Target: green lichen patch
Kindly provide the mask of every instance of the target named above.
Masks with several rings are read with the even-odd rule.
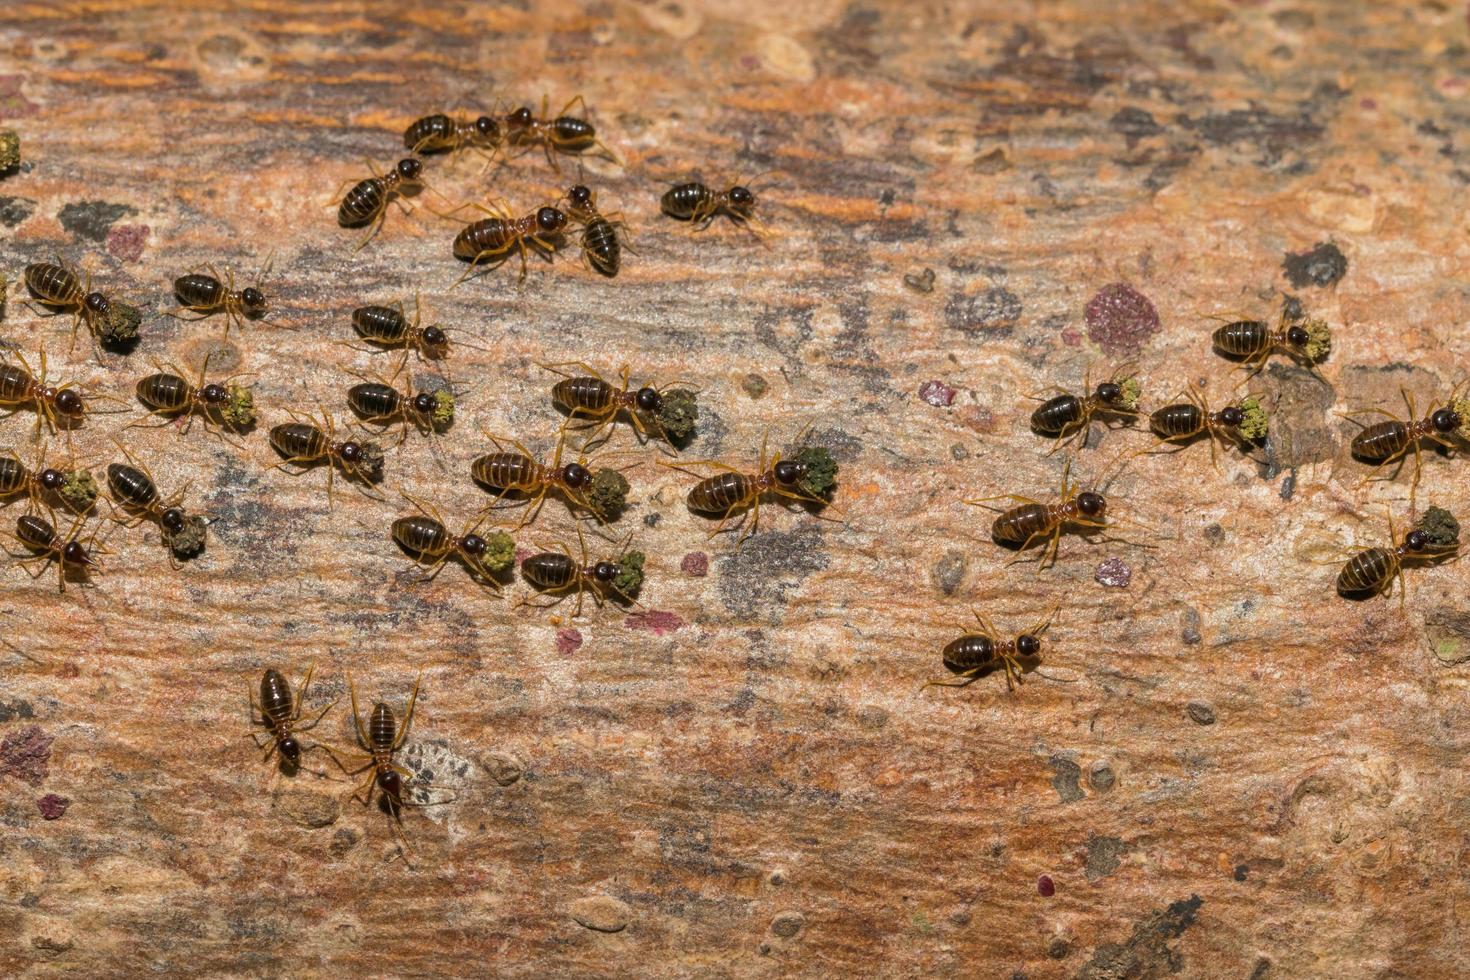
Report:
[[[164,534],[165,542],[178,559],[188,559],[202,552],[205,545],[207,523],[203,517],[196,515],[186,516],[184,527],[177,532]]]
[[[90,508],[94,503],[98,495],[98,485],[89,470],[75,470],[65,474],[58,493],[64,502],[75,511],[82,512]]]
[[[0,175],[19,167],[20,161],[20,138],[16,132],[8,130],[0,130]]]
[[[829,501],[835,489],[839,466],[829,450],[820,446],[807,446],[797,451],[793,459],[802,466],[802,474],[797,484],[798,489],[806,495]]]
[[[106,314],[97,321],[98,338],[101,342],[114,344],[129,342],[137,338],[142,319],[142,312],[131,305],[117,301],[112,301]]]
[[[1463,438],[1470,439],[1470,398],[1456,398],[1451,400],[1449,407],[1457,416],[1460,423],[1455,432]]]
[[[452,392],[441,389],[433,393],[434,407],[431,414],[432,423],[436,429],[446,428],[453,422],[455,415],[455,398]]]
[[[1308,318],[1300,324],[1307,330],[1308,339],[1304,349],[1305,356],[1309,362],[1316,363],[1326,358],[1330,352],[1332,339],[1331,330],[1326,321],[1318,318]]]
[[[589,507],[596,515],[605,520],[615,519],[621,512],[626,503],[626,498],[630,488],[629,482],[617,470],[603,469],[595,472],[586,492],[586,500]]]
[[[674,441],[681,441],[693,434],[698,417],[697,398],[695,391],[684,389],[674,389],[662,395],[662,403],[657,416],[660,425],[669,438]]]
[[[1117,405],[1121,409],[1132,411],[1136,409],[1140,401],[1142,390],[1141,384],[1136,378],[1127,377],[1118,382],[1121,392]]]
[[[515,542],[511,535],[504,531],[497,530],[484,535],[486,548],[480,560],[483,567],[491,573],[500,573],[513,566],[515,559]]]
[[[619,573],[612,583],[616,596],[630,599],[635,598],[644,580],[645,553],[639,551],[625,553],[618,561]]]
[[[1458,542],[1460,527],[1453,515],[1446,509],[1435,506],[1429,506],[1414,527],[1427,535],[1431,545],[1437,548],[1449,548],[1455,546]]]
[[[1248,396],[1240,405],[1244,417],[1238,431],[1243,438],[1250,441],[1259,441],[1266,436],[1269,426],[1269,415],[1255,396]]]
[[[224,422],[234,428],[244,428],[253,424],[256,418],[252,391],[248,388],[231,382],[228,387],[228,398],[220,410],[221,417]]]

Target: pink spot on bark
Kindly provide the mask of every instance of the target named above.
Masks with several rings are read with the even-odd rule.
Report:
[[[25,76],[18,75],[0,75],[0,119],[24,118],[36,115],[40,107],[24,97],[21,86]]]
[[[692,552],[685,555],[681,562],[681,570],[687,575],[694,577],[705,577],[708,572],[708,556],[702,552]]]
[[[525,558],[535,553],[529,549],[519,546],[517,546],[515,550],[515,560],[518,565],[522,563]]]
[[[114,225],[107,234],[106,247],[109,252],[123,261],[137,261],[143,253],[150,231],[147,225]]]
[[[559,629],[556,635],[556,644],[558,653],[564,657],[572,655],[584,642],[582,634],[574,628]]]
[[[71,801],[67,798],[54,794],[48,794],[36,800],[38,807],[44,819],[48,820],[56,820],[64,815]]]
[[[632,629],[650,630],[656,636],[661,636],[681,628],[686,624],[677,614],[665,611],[650,610],[650,611],[631,614],[625,619],[625,626]]]
[[[921,385],[918,393],[922,400],[935,407],[948,407],[953,403],[956,393],[955,389],[938,380],[930,380]]]
[[[1080,346],[1082,338],[1081,332],[1071,326],[1062,331],[1061,336],[1061,340],[1066,346],[1075,347]]]
[[[15,732],[0,744],[0,775],[8,775],[29,783],[34,786],[39,786],[47,775],[51,744],[54,740],[52,736],[46,735],[39,726],[33,725]]]
[[[1043,897],[1052,897],[1055,893],[1055,886],[1052,878],[1047,875],[1041,875],[1037,881],[1037,893]]]
[[[1147,339],[1160,330],[1160,321],[1155,307],[1148,298],[1126,283],[1113,283],[1102,288],[1088,303],[1085,309],[1085,318],[1088,328],[1088,337],[1109,356],[1134,355],[1140,351]]]

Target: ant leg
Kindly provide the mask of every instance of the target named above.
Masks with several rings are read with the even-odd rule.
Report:
[[[967,687],[979,679],[980,675],[986,668],[982,666],[965,671],[960,674],[963,680],[933,680],[925,682],[921,687],[921,692],[931,686],[960,687]]]
[[[391,751],[396,751],[403,743],[409,731],[422,678],[422,669],[420,669],[406,709],[403,723],[393,744]]]

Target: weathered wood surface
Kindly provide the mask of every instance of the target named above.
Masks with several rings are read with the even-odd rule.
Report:
[[[215,521],[207,555],[173,573],[153,532],[122,531],[96,588],[66,590],[4,570],[4,635],[39,661],[0,653],[0,971],[8,975],[786,975],[1445,977],[1466,974],[1466,565],[1418,572],[1407,601],[1344,602],[1306,555],[1335,539],[1380,539],[1386,501],[1404,519],[1406,482],[1360,490],[1341,410],[1441,392],[1465,375],[1469,60],[1463,4],[771,4],[483,5],[257,3],[231,13],[146,3],[9,3],[0,15],[0,124],[22,132],[29,167],[0,183],[0,262],[8,272],[58,252],[131,301],[162,311],[170,278],[205,260],[250,273],[275,249],[274,315],[221,345],[221,323],[151,318],[132,357],[56,356],[58,371],[125,398],[153,355],[255,373],[263,420],[242,453],[193,433],[135,429],[129,441],[170,487],[185,481]],[[542,614],[476,596],[457,567],[423,588],[384,534],[395,509],[346,493],[328,514],[322,477],[270,473],[266,429],[313,396],[339,407],[348,369],[383,363],[341,348],[350,308],[418,290],[441,323],[481,333],[494,348],[451,363],[473,390],[444,448],[447,478],[420,439],[390,457],[388,483],[430,494],[457,520],[485,499],[463,474],[487,427],[548,449],[557,421],[537,361],[578,359],[701,384],[705,416],[690,456],[749,460],[768,426],[779,443],[809,419],[841,455],[846,527],[772,509],[766,530],[737,553],[681,506],[687,482],[652,464],[635,473],[630,526],[651,556],[646,618],[579,622],[579,646]],[[1052,492],[1063,465],[1027,427],[1027,393],[1132,356],[1156,398],[1198,379],[1217,403],[1234,383],[1199,311],[1271,312],[1289,291],[1339,328],[1324,387],[1281,361],[1251,385],[1282,415],[1267,471],[1228,453],[1215,474],[1205,449],[1137,461],[1114,486],[1116,508],[1151,526],[1156,550],[1068,537],[1055,572],[1009,566],[965,495]],[[610,283],[563,257],[517,285],[513,266],[453,290],[452,226],[420,208],[359,253],[322,204],[338,181],[398,157],[401,126],[429,109],[537,99],[583,93],[624,169],[589,160],[585,176],[634,226],[638,251]],[[398,862],[384,815],[345,801],[348,785],[271,772],[244,738],[246,677],[316,661],[315,707],[343,694],[349,668],[367,697],[402,702],[421,664],[425,682],[406,762],[459,801],[407,814],[417,869]],[[1008,697],[1000,680],[919,693],[968,606],[1015,630],[1061,602],[1043,678]],[[656,213],[663,184],[689,172],[769,175],[768,246],[722,223],[698,237]],[[430,166],[433,187],[455,201],[488,190],[527,210],[569,183],[530,154],[481,183],[474,164]],[[1329,240],[1347,257],[1346,275],[1328,288],[1286,279],[1283,259]],[[1470,477],[1463,459],[1429,456],[1420,501],[1463,506]],[[8,342],[64,356],[64,327],[11,303]],[[1085,477],[1144,436],[1115,430],[1078,458]],[[81,456],[110,460],[113,415],[75,434]],[[1099,315],[1122,281],[1152,306],[1108,325]],[[351,739],[344,702],[318,731],[337,746]],[[1109,556],[1132,572],[1123,589],[1093,579]],[[0,422],[0,443],[26,445],[28,418]],[[931,379],[957,390],[948,408],[920,400]],[[536,538],[566,535],[565,515],[550,506]]]

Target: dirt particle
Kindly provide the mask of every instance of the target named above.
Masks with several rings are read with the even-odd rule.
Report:
[[[579,630],[572,628],[565,628],[557,631],[555,641],[558,654],[564,657],[572,656],[583,643],[583,637]]]
[[[1048,945],[1048,956],[1053,959],[1058,960],[1064,959],[1069,955],[1071,947],[1069,943],[1064,939],[1057,937]]]
[[[971,296],[960,292],[953,293],[945,306],[946,323],[952,328],[973,336],[1003,337],[1009,335],[1022,314],[1023,307],[1019,297],[1004,287],[994,286]]]
[[[1073,761],[1061,756],[1052,756],[1048,761],[1054,772],[1051,784],[1063,803],[1068,803],[1083,799],[1084,794],[1079,785],[1081,773],[1080,767]]]
[[[360,834],[352,828],[343,827],[335,831],[329,849],[333,856],[340,857],[352,850],[360,842]]]
[[[521,779],[525,769],[524,763],[519,759],[509,754],[500,752],[489,752],[480,757],[480,765],[497,784],[503,786],[509,786]]]
[[[111,254],[124,261],[137,261],[142,255],[151,229],[145,225],[114,225],[107,234],[105,247]]]
[[[645,612],[634,613],[625,618],[624,624],[627,628],[652,631],[655,636],[661,636],[679,629],[686,625],[685,621],[675,613],[667,611],[649,610]]]
[[[1097,292],[1087,304],[1084,313],[1089,339],[1111,357],[1138,355],[1147,340],[1160,329],[1160,321],[1155,307],[1148,298],[1128,284],[1119,282],[1107,285]]]
[[[1154,136],[1162,132],[1162,128],[1151,113],[1139,108],[1130,106],[1119,109],[1111,119],[1109,125],[1112,130],[1125,138],[1127,147],[1131,149],[1141,140]]]
[[[1126,588],[1131,581],[1131,569],[1127,564],[1117,557],[1110,557],[1099,564],[1095,571],[1094,578],[1098,583],[1107,587]]]
[[[1191,720],[1202,726],[1214,725],[1216,718],[1213,709],[1209,704],[1204,702],[1192,701],[1187,704],[1186,711]]]
[[[1095,792],[1106,793],[1114,787],[1116,779],[1115,773],[1106,762],[1098,761],[1091,768],[1089,774],[1089,784]]]
[[[984,175],[994,175],[1009,169],[1011,165],[1003,149],[997,147],[987,153],[977,157],[971,167],[971,171]]]
[[[599,932],[612,933],[619,932],[626,928],[631,918],[632,910],[626,903],[606,895],[594,895],[575,901],[570,910],[572,918],[586,928]]]
[[[759,399],[768,391],[768,384],[762,376],[753,372],[744,376],[741,382],[741,388],[750,399]]]
[[[1197,894],[1188,899],[1176,901],[1163,910],[1157,910],[1135,925],[1132,934],[1125,943],[1099,945],[1091,960],[1076,974],[1076,980],[1111,980],[1122,977],[1163,977],[1191,973],[1185,969],[1183,953],[1168,942],[1178,938],[1193,924],[1203,901]]]
[[[873,731],[879,730],[887,725],[889,718],[889,713],[883,708],[877,705],[866,705],[858,710],[856,717],[859,723],[866,729]]]
[[[1197,645],[1203,640],[1200,631],[1202,623],[1199,612],[1192,607],[1185,607],[1180,616],[1180,637],[1182,642],[1187,645]]]
[[[948,407],[953,403],[956,393],[955,389],[938,380],[930,380],[921,384],[918,390],[919,397],[931,406],[940,407]]]
[[[904,285],[915,292],[927,294],[933,292],[936,275],[933,269],[925,267],[922,272],[905,274],[903,278]]]
[[[1234,880],[1238,882],[1243,882],[1247,880],[1249,873],[1249,866],[1245,864],[1238,864],[1234,869],[1233,874]]]
[[[1332,242],[1319,243],[1311,250],[1300,253],[1287,253],[1283,262],[1284,274],[1294,287],[1301,288],[1309,286],[1326,287],[1333,286],[1342,279],[1347,270],[1347,259],[1338,247]]]
[[[45,734],[39,726],[33,725],[20,730],[5,738],[0,744],[0,775],[7,775],[39,787],[49,772],[49,759],[54,738]]]
[[[67,798],[51,793],[39,798],[36,803],[44,819],[50,821],[59,819],[66,813],[71,801]]]
[[[805,921],[804,916],[798,912],[783,912],[773,918],[770,925],[771,933],[783,939],[789,939],[795,937],[803,928]]]
[[[277,790],[274,803],[287,817],[300,826],[313,829],[329,826],[338,820],[342,806],[337,796],[306,789],[289,787]]]
[[[950,549],[936,562],[931,571],[931,578],[935,586],[945,595],[953,595],[962,581],[967,569],[967,560],[964,553],[957,549]]]
[[[1087,854],[1084,874],[1088,881],[1095,881],[1113,874],[1120,865],[1122,856],[1126,854],[1128,847],[1121,839],[1111,836],[1092,836],[1087,841]]]
[[[708,573],[709,560],[707,554],[703,552],[690,552],[685,555],[681,561],[681,571],[691,577],[705,577]]]
[[[98,201],[85,201],[65,204],[57,214],[58,221],[66,231],[76,236],[99,242],[106,241],[112,226],[123,217],[138,214],[131,206]]]

